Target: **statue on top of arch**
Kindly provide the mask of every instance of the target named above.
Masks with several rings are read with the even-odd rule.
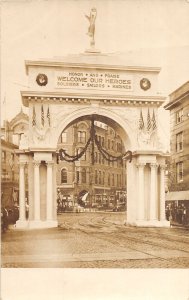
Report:
[[[97,14],[97,12],[96,8],[92,8],[90,14],[90,16],[86,15],[85,16],[89,21],[90,25],[89,25],[87,34],[88,34],[90,38],[91,36],[91,40],[90,44],[92,48],[93,47],[95,46],[95,41],[94,37],[95,33],[95,22]]]

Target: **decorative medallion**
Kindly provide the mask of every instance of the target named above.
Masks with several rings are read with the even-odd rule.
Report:
[[[146,91],[147,90],[151,87],[151,84],[149,80],[150,79],[144,78],[140,81],[140,86],[142,89]]]
[[[38,85],[42,86],[46,86],[48,82],[48,79],[46,75],[44,74],[38,74],[36,78],[36,81]]]

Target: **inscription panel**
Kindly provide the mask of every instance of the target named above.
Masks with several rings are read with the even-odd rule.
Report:
[[[55,72],[55,88],[60,89],[66,89],[70,88],[86,90],[91,89],[95,89],[105,91],[116,91],[129,92],[133,91],[133,76],[119,72],[105,72],[94,70],[96,71],[82,71],[80,72],[68,71],[63,71]]]

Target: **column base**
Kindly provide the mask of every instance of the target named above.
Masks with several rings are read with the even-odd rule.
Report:
[[[14,227],[15,229],[19,229],[28,228],[28,221],[24,220],[23,221],[21,220],[17,220],[15,226]]]
[[[138,220],[131,222],[127,222],[126,220],[125,225],[139,227],[168,227],[169,229],[170,225],[170,221],[165,221],[167,220],[162,221],[154,220]]]
[[[43,221],[39,220],[40,221],[30,220],[28,226],[31,229],[35,229],[50,228],[58,227],[58,221],[50,220]]]

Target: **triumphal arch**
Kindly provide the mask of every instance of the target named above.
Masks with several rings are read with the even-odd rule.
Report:
[[[127,211],[126,224],[136,226],[169,226],[169,222],[165,221],[165,196],[164,177],[166,153],[159,132],[159,122],[158,109],[163,103],[165,99],[158,91],[158,75],[161,69],[157,67],[145,67],[121,64],[118,56],[114,55],[103,54],[93,49],[77,55],[69,55],[63,58],[49,60],[27,61],[25,63],[29,89],[21,92],[23,105],[29,108],[29,135],[22,135],[19,152],[20,170],[20,217],[16,224],[16,228],[44,228],[57,226],[56,199],[57,195],[56,184],[56,167],[58,154],[57,149],[58,140],[62,131],[76,120],[84,118],[94,118],[115,127],[122,139],[126,150],[132,155],[126,155],[121,158],[127,160]],[[25,220],[25,167],[28,171],[29,220]]]

